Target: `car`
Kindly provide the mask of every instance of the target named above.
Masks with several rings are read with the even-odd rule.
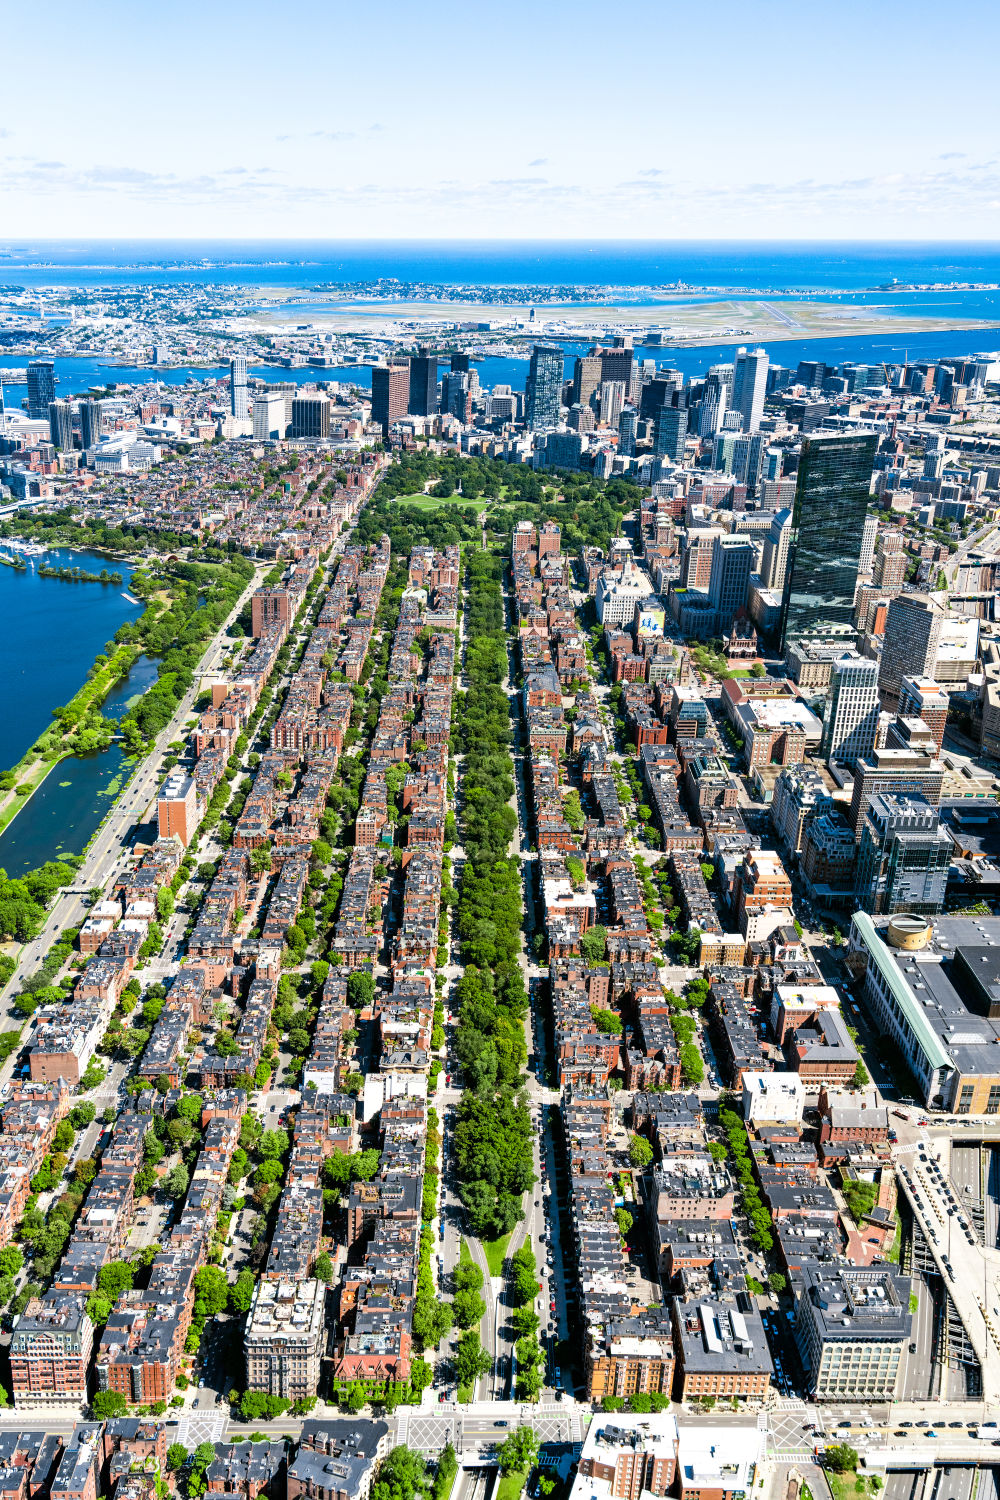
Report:
[[[898,1429],[894,1432],[894,1436],[900,1437],[907,1436],[901,1429]]]
[[[839,1428],[850,1428],[854,1425],[851,1419],[845,1419],[837,1424]]]
[[[495,1428],[507,1428],[510,1424],[504,1420],[497,1420],[493,1423]]]
[[[904,1428],[909,1429],[913,1427],[913,1423],[909,1421],[903,1421],[900,1425]]]
[[[954,1421],[948,1423],[949,1428],[956,1429],[960,1429],[966,1425],[963,1421]]]
[[[932,1437],[936,1438],[938,1435],[936,1431],[932,1428],[928,1428],[926,1435],[928,1437]]]
[[[928,1428],[930,1424],[927,1420],[920,1420],[913,1424],[917,1428]]]
[[[917,1352],[917,1345],[914,1341],[909,1344],[909,1352],[912,1354]]]
[[[439,1404],[445,1402],[446,1398],[446,1394],[442,1391],[439,1396]]]

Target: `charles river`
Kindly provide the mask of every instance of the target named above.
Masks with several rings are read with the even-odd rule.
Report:
[[[28,557],[26,572],[0,565],[0,610],[5,621],[4,648],[0,656],[0,698],[7,710],[0,718],[0,768],[12,767],[51,721],[52,708],[65,704],[82,685],[95,658],[123,622],[138,617],[143,607],[126,597],[133,568],[92,552],[56,546],[41,557]],[[103,753],[61,760],[0,836],[0,865],[13,877],[63,853],[80,852],[109,808],[127,767],[118,744]],[[116,687],[104,704],[104,713],[113,718],[123,716],[129,700],[156,681],[156,663],[141,656],[126,681]],[[104,568],[121,572],[123,584],[75,583],[38,575],[39,563],[73,566],[99,573]],[[12,556],[10,545],[0,542],[0,554]]]

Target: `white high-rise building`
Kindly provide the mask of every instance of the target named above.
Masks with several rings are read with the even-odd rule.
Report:
[[[878,679],[879,663],[849,650],[836,659],[832,665],[823,743],[823,753],[826,759],[852,766],[860,756],[870,755],[874,747],[879,715]]]
[[[247,363],[245,357],[237,356],[230,359],[231,413],[234,418],[245,420],[250,418],[249,392],[247,382]]]
[[[602,381],[600,388],[599,403],[599,416],[601,424],[616,427],[625,403],[626,395],[625,382],[616,380]]]
[[[771,522],[767,537],[764,541],[760,571],[761,581],[764,588],[780,592],[784,586],[792,537],[791,512],[790,508],[783,508],[776,513]]]
[[[698,436],[714,436],[721,428],[726,411],[727,399],[727,387],[720,375],[710,373],[706,378],[698,419]]]
[[[861,552],[859,560],[859,576],[870,576],[873,570],[875,550],[878,532],[878,517],[874,514],[868,514],[865,520],[863,530]]]
[[[266,440],[283,439],[286,434],[286,399],[282,393],[269,393],[255,397],[253,405],[253,438]]]
[[[737,351],[734,369],[734,381],[731,406],[742,414],[744,432],[756,431],[762,417],[767,384],[769,361],[766,351],[761,347],[749,352],[744,346]]]

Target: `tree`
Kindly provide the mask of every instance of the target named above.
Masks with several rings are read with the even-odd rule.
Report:
[[[277,1159],[286,1155],[290,1146],[290,1137],[288,1131],[281,1129],[263,1131],[257,1146],[257,1152],[263,1159]]]
[[[348,1002],[354,1009],[361,1009],[373,1002],[375,995],[375,989],[373,977],[369,971],[362,969],[355,969],[348,976],[347,990]]]
[[[224,1271],[213,1265],[204,1265],[197,1271],[194,1280],[196,1303],[196,1311],[200,1302],[204,1304],[204,1312],[197,1315],[211,1317],[221,1312],[226,1308],[229,1297],[229,1283]]]
[[[256,1284],[254,1275],[250,1270],[245,1269],[240,1271],[234,1284],[229,1288],[228,1295],[230,1310],[236,1313],[246,1313],[251,1305]]]
[[[508,1436],[496,1451],[498,1467],[503,1475],[513,1472],[526,1472],[536,1460],[539,1449],[539,1441],[533,1429],[527,1426],[521,1426]]]
[[[68,1119],[63,1119],[58,1125],[53,1137],[53,1147],[55,1151],[67,1152],[71,1150],[75,1137],[75,1133],[72,1125]]]
[[[134,1267],[127,1261],[112,1261],[101,1267],[98,1277],[98,1287],[101,1294],[113,1303],[125,1291],[132,1288],[134,1281]]]
[[[475,1329],[470,1329],[462,1335],[457,1346],[455,1360],[455,1372],[458,1385],[471,1386],[477,1378],[489,1373],[492,1367],[492,1358],[482,1347],[479,1332]]]
[[[167,1196],[177,1201],[186,1196],[190,1181],[190,1176],[187,1168],[182,1162],[178,1162],[162,1180],[162,1187]]]
[[[334,1268],[332,1260],[328,1252],[324,1251],[317,1257],[314,1268],[314,1275],[316,1279],[327,1284],[333,1282]]]
[[[428,1483],[427,1467],[422,1455],[400,1444],[391,1450],[381,1465],[371,1491],[371,1500],[416,1500],[426,1494]]]
[[[7,1245],[0,1253],[0,1277],[16,1276],[24,1264],[24,1257],[22,1251],[15,1245]]]
[[[580,940],[580,948],[583,958],[590,964],[598,964],[605,959],[607,949],[606,945],[607,933],[606,928],[599,924],[595,924],[584,933]]]
[[[824,1466],[839,1474],[856,1471],[859,1459],[858,1452],[846,1443],[840,1443],[827,1448],[823,1456]]]
[[[771,1290],[777,1294],[779,1294],[785,1290],[787,1286],[787,1277],[782,1273],[778,1271],[769,1273],[768,1282]]]
[[[634,1133],[629,1136],[629,1161],[634,1166],[643,1169],[650,1165],[653,1159],[653,1151],[651,1146],[645,1138]]]
[[[854,1087],[860,1089],[866,1088],[871,1082],[870,1076],[864,1062],[859,1058],[855,1070],[852,1082]]]
[[[100,1420],[124,1415],[127,1410],[127,1402],[125,1397],[122,1393],[111,1390],[105,1390],[96,1392],[92,1402],[92,1408],[95,1419]]]
[[[368,1396],[366,1391],[359,1381],[355,1380],[350,1385],[346,1391],[340,1390],[339,1395],[340,1403],[343,1409],[352,1414],[358,1414],[368,1402]]]
[[[68,1118],[75,1130],[81,1130],[87,1125],[93,1122],[96,1113],[95,1106],[88,1101],[84,1101],[74,1107],[70,1112]]]
[[[453,1300],[453,1310],[454,1320],[458,1327],[464,1330],[471,1329],[480,1323],[486,1312],[486,1305],[480,1293],[470,1290],[458,1291]]]
[[[189,1456],[188,1450],[179,1441],[169,1444],[166,1457],[167,1467],[170,1472],[176,1473],[188,1462]]]

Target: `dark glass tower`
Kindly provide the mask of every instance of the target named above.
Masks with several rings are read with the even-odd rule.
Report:
[[[872,472],[878,440],[875,433],[815,434],[803,440],[792,517],[791,557],[786,576],[782,616],[782,644],[806,634],[820,634],[832,624],[850,624],[859,567]]]
[[[410,365],[409,398],[409,413],[416,415],[431,415],[437,411],[437,397],[438,361],[436,356],[421,348],[416,356],[411,358]]]
[[[54,360],[37,360],[29,362],[27,369],[28,401],[28,416],[33,419],[48,419],[48,407],[55,399]]]
[[[526,425],[531,429],[554,427],[558,425],[561,402],[564,365],[564,354],[561,346],[536,345],[532,352],[525,392]]]

